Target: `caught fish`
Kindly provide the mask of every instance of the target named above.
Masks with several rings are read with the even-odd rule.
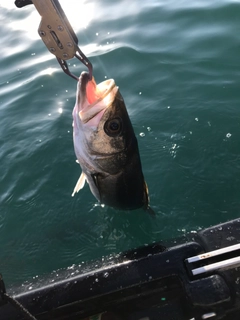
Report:
[[[142,207],[148,210],[149,206],[148,189],[143,176],[137,140],[134,133],[125,105],[124,101],[113,79],[106,80],[96,85],[94,78],[90,81],[88,73],[83,72],[80,77],[77,87],[76,102],[73,112],[73,136],[74,148],[78,163],[81,165],[82,172],[73,192],[72,196],[77,192],[84,187],[85,181],[87,181],[92,193],[101,203],[118,209],[127,210],[136,209]]]

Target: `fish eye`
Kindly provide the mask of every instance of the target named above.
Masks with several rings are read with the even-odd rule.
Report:
[[[120,119],[119,118],[115,118],[107,121],[106,122],[104,126],[104,130],[106,134],[113,137],[119,135],[122,129],[122,123]]]

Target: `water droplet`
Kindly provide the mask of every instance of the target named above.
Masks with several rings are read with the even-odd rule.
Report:
[[[104,278],[107,278],[109,275],[109,273],[107,272],[104,273]]]
[[[231,136],[231,133],[227,133],[226,136],[228,138],[232,137]]]
[[[147,279],[152,280],[152,276],[148,276],[150,277]]]
[[[168,109],[170,109],[170,106],[167,106]]]
[[[97,278],[96,277],[95,282],[99,282],[99,279]]]
[[[141,93],[143,92],[139,92],[139,95],[143,94]]]
[[[96,33],[96,36],[100,35],[98,34],[100,33]]]
[[[48,116],[51,116],[51,113],[49,113]]]
[[[61,108],[59,108],[58,111],[61,115],[63,111],[63,109]]]
[[[147,130],[150,131],[151,131],[151,127],[147,127]]]
[[[75,264],[73,264],[73,265],[68,267],[67,270],[73,270],[75,266]]]
[[[139,134],[142,138],[143,137],[145,136],[145,132],[144,134],[143,132]]]
[[[31,286],[27,289],[32,290],[32,286]]]
[[[195,121],[199,121],[199,119],[197,118],[195,118]]]

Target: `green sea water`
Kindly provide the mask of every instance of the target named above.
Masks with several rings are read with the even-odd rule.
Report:
[[[37,33],[40,17],[33,5],[20,9],[16,8],[13,1],[3,0],[0,4],[1,27],[0,32],[1,57],[0,64],[0,270],[8,287],[14,288],[37,277],[43,277],[57,270],[109,257],[123,251],[156,241],[173,238],[239,217],[240,213],[240,79],[240,2],[232,0],[173,1],[169,0],[129,1],[125,0],[115,1],[103,0],[79,1],[59,0],[79,39],[79,46],[92,62],[96,82],[113,77],[124,98],[138,140],[144,175],[149,188],[151,205],[156,213],[155,219],[141,210],[125,212],[98,205],[87,186],[72,198],[71,194],[80,174],[80,167],[75,162],[72,138],[72,110],[75,103],[76,81],[65,75],[54,57],[46,48]],[[77,76],[85,69],[77,60],[69,60],[69,67]]]

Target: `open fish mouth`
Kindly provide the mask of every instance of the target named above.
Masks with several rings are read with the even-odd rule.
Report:
[[[94,119],[96,121],[92,121],[88,124],[93,125],[97,125],[106,109],[111,106],[115,98],[118,91],[118,88],[115,83],[114,79],[109,79],[102,82],[97,85],[93,76],[90,81],[89,74],[83,71],[79,79],[78,88],[78,97],[77,101],[80,120],[85,124]]]

